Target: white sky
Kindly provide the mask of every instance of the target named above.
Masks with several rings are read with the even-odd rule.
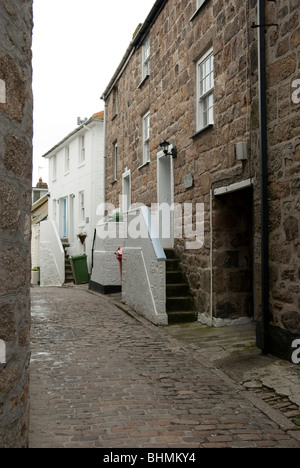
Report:
[[[155,2],[155,0],[34,0],[33,63],[34,123],[33,158],[33,185],[35,186],[40,176],[48,183],[47,161],[41,156],[77,127],[77,117],[87,118],[104,109],[104,103],[100,98],[124,55],[137,25],[145,20]]]

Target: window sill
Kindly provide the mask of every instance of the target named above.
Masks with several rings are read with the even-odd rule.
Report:
[[[141,82],[138,86],[138,89],[140,89],[148,79],[150,76],[149,74],[147,75],[143,78]]]
[[[150,161],[143,163],[142,165],[138,167],[138,170],[140,170],[149,165],[150,165]]]
[[[190,139],[193,139],[197,137],[201,134],[207,130],[211,128],[213,128],[214,125],[212,124],[210,124],[206,126],[199,130],[190,137]]]
[[[78,168],[84,167],[85,166],[85,162],[81,162],[83,163],[79,163]]]
[[[195,12],[190,19],[190,21],[193,21],[196,16],[198,15],[202,8],[207,2],[209,0],[203,0],[202,4],[201,4]]]

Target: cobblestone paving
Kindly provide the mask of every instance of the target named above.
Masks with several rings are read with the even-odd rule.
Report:
[[[285,431],[258,409],[238,390],[225,381],[211,368],[205,366],[176,340],[170,338],[158,328],[130,316],[103,297],[92,294],[78,287],[66,288],[32,288],[32,336],[30,448],[162,448],[269,447],[300,447],[300,442],[293,437],[293,431]]]

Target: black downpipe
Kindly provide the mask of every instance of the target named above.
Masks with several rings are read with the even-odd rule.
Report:
[[[263,342],[262,353],[267,355],[270,351],[270,319],[269,296],[269,217],[268,194],[268,150],[267,127],[266,77],[266,45],[265,36],[266,32],[265,25],[265,0],[258,0],[258,38],[259,60],[259,87],[260,141],[260,166],[261,200],[261,290],[262,312],[262,334]]]
[[[92,246],[92,260],[91,267],[93,270],[94,262],[94,252],[95,246],[96,236],[96,232],[97,232],[95,228],[94,233],[94,234]]]

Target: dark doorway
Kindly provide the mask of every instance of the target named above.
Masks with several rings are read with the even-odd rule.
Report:
[[[254,314],[253,279],[253,188],[251,187],[214,197],[213,210],[213,314],[215,318],[234,320],[243,317],[252,318]]]

